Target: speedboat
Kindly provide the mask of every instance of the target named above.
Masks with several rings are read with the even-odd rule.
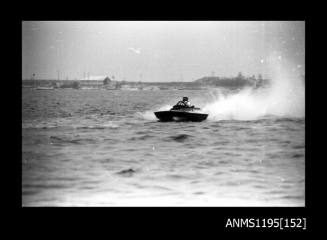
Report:
[[[162,111],[154,112],[155,116],[161,121],[190,121],[199,122],[205,120],[208,116],[208,114],[206,114],[199,112],[200,108],[191,107],[187,107],[177,108],[174,106],[173,108],[167,111]]]

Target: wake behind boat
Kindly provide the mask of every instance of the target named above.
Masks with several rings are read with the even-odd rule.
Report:
[[[183,97],[183,101],[180,101],[168,111],[162,111],[154,112],[155,116],[161,121],[192,121],[199,122],[205,120],[208,116],[208,114],[198,112],[197,110],[200,110],[200,108],[195,108],[194,106],[190,106],[189,102],[187,97]]]

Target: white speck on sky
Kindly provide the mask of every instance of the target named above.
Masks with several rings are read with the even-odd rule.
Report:
[[[141,48],[136,48],[138,49],[130,47],[128,49],[137,54],[140,54],[141,52]]]

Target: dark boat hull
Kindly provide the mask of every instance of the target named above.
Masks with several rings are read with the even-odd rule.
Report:
[[[155,116],[161,121],[192,121],[199,122],[204,120],[207,118],[208,114],[199,113],[183,111],[176,111],[172,110],[170,111],[162,111],[154,112]]]

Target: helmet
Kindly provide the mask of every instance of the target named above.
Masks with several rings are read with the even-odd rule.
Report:
[[[183,101],[188,101],[188,97],[183,97]]]

